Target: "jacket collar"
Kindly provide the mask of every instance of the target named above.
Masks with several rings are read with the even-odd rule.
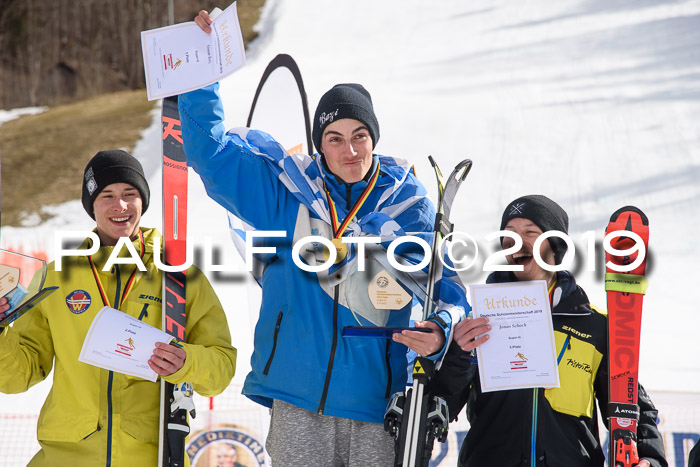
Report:
[[[338,209],[347,210],[347,205],[356,201],[368,185],[368,181],[377,169],[379,156],[374,153],[372,167],[364,179],[354,183],[350,183],[342,182],[338,177],[331,173],[323,159],[324,155],[320,157],[319,165],[323,174],[325,186],[336,204]],[[380,173],[380,177],[374,188],[381,186],[382,178]]]
[[[138,254],[142,257],[142,261],[146,264],[150,261],[153,255],[154,238],[159,238],[162,249],[162,240],[161,235],[156,228],[147,228],[141,227],[140,230],[142,234],[143,242],[143,246],[139,237],[131,242]],[[114,246],[104,245],[100,245],[98,252],[91,256],[96,265],[102,266],[107,260],[114,250]],[[78,249],[89,249],[92,245],[92,239],[86,238]],[[131,256],[126,248],[122,248],[119,254],[119,258]],[[97,235],[97,228],[92,231]],[[144,249],[143,255],[142,248]]]

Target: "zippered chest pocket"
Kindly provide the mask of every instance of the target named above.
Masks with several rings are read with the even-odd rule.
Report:
[[[158,296],[145,294],[136,294],[138,295],[128,297],[124,311],[131,316],[159,329],[161,328],[162,299]]]
[[[545,396],[554,410],[577,417],[581,416],[592,417],[594,406],[594,392],[593,385],[601,361],[603,356],[596,350],[594,345],[577,339],[573,336],[559,332],[555,332],[555,340],[560,360],[558,367],[560,384],[560,388],[545,389]]]
[[[280,311],[277,317],[275,326],[273,334],[273,341],[272,348],[264,369],[263,374],[266,375],[269,373],[269,370],[275,355],[279,333],[284,315],[283,311]]]

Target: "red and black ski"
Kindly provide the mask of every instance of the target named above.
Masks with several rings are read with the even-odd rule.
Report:
[[[610,439],[608,465],[612,467],[631,467],[637,465],[639,458],[637,450],[637,427],[640,413],[638,403],[638,376],[641,321],[643,299],[648,281],[645,276],[649,231],[649,224],[646,215],[636,207],[627,206],[618,210],[612,215],[606,231],[606,269],[605,284],[607,295],[609,340],[608,350],[609,370],[609,397],[608,412]]]
[[[163,264],[168,265],[182,265],[186,263],[188,170],[184,152],[177,96],[163,99],[162,120],[163,175]],[[175,387],[161,378],[161,406],[159,446],[159,467],[184,467],[184,448],[185,438],[190,431],[186,413],[191,406],[191,386],[187,383]],[[163,292],[162,329],[180,341],[185,341],[186,313],[186,270],[174,272],[163,272]],[[189,398],[190,405],[181,402],[183,397]]]
[[[278,54],[268,65],[264,71],[257,88],[248,117],[246,127],[260,129],[274,136],[277,141],[291,154],[313,154],[310,119],[307,97],[299,67],[292,57],[286,54]]]

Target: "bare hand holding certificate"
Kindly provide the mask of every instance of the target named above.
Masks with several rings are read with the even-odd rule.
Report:
[[[245,52],[236,10],[235,1],[215,19],[211,25],[212,32],[207,34],[193,21],[141,32],[142,48],[148,100],[154,100],[194,90],[221,80],[245,64]]]
[[[477,354],[482,392],[512,389],[543,387],[550,388],[559,386],[559,381],[556,351],[547,285],[545,281],[526,281],[520,282],[479,285],[470,286],[474,317],[488,317],[492,329],[489,333],[490,339],[478,347]]]
[[[138,377],[156,382],[157,375],[150,367],[148,363],[157,342],[169,343],[174,338],[162,331],[118,310],[105,306],[96,315],[87,334],[79,357],[79,361],[112,371]]]

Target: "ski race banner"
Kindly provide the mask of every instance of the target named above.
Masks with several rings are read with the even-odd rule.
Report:
[[[232,385],[221,395],[210,400],[195,394],[197,417],[191,420],[191,432],[185,448],[193,467],[216,467],[218,455],[224,455],[231,452],[231,447],[235,448],[238,463],[247,467],[270,466],[263,449],[269,423],[268,410],[263,409],[240,394],[242,385]],[[670,467],[687,467],[688,452],[700,438],[700,393],[686,393],[650,390],[649,393],[659,412],[659,426]],[[0,450],[0,465],[7,467],[18,467],[26,465],[39,448],[36,438],[36,428],[39,406],[34,413],[0,413],[0,432],[4,445],[12,448]],[[456,465],[459,448],[469,428],[465,414],[461,413],[457,422],[451,424],[446,444],[435,443],[430,467],[450,467]],[[607,445],[608,433],[600,420],[602,441]]]

